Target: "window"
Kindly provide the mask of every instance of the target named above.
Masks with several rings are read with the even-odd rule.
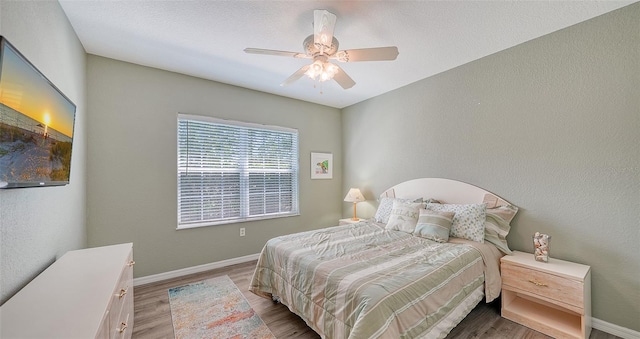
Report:
[[[251,124],[198,116],[179,114],[178,119],[178,228],[185,228],[285,216],[298,215],[298,134],[297,130],[280,127]]]

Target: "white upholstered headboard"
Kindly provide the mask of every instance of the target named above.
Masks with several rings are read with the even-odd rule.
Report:
[[[455,180],[439,178],[421,178],[407,181],[396,185],[388,189],[379,196],[382,197],[415,198],[435,199],[443,203],[454,204],[475,204],[485,202],[489,208],[510,203],[490,192],[476,186]]]

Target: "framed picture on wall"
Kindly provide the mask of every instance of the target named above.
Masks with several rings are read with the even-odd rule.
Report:
[[[330,153],[319,153],[311,152],[311,179],[332,179],[333,165],[333,155]]]

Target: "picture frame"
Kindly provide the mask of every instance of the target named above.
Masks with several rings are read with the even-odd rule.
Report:
[[[333,157],[332,153],[323,153],[311,152],[311,179],[332,179],[333,175]]]

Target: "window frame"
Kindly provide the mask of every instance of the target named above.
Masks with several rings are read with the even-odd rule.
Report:
[[[299,134],[297,129],[279,126],[244,122],[242,121],[230,120],[207,116],[179,113],[176,120],[177,170],[176,204],[177,210],[177,230],[212,226],[288,217],[300,215],[299,208],[299,185],[300,175]],[[239,183],[240,217],[223,218],[191,222],[181,221],[181,175],[188,172],[188,166],[181,166],[181,141],[180,128],[181,120],[189,120],[197,122],[216,124],[245,130],[254,129],[262,131],[268,131],[289,133],[293,135],[295,152],[294,158],[291,162],[292,170],[276,170],[272,172],[268,170],[252,169],[248,166],[248,153],[242,154],[240,164],[236,169],[240,176]],[[286,191],[291,193],[292,212],[285,212],[269,213],[251,216],[250,211],[250,187],[249,175],[253,173],[292,173],[291,189]],[[263,194],[266,194],[266,188],[264,188]]]

